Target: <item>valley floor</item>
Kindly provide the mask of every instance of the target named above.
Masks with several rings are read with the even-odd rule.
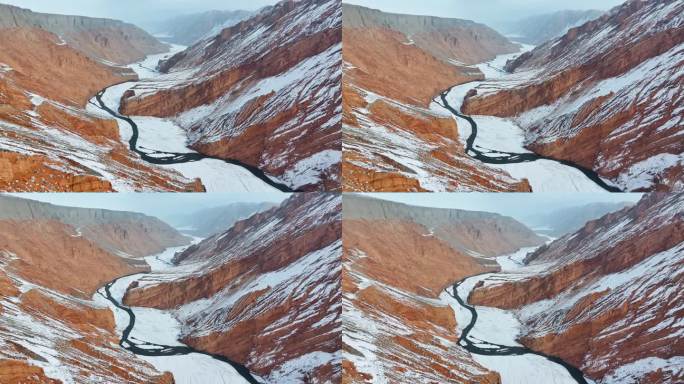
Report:
[[[249,383],[228,363],[216,359],[208,354],[192,353],[164,356],[149,356],[137,353],[138,357],[148,362],[161,372],[168,371],[172,373],[176,384],[234,384]],[[152,308],[135,308],[130,308],[135,315],[134,326],[127,337],[137,346],[148,350],[152,355],[159,346],[186,347],[179,341],[181,330],[181,325],[169,311],[160,310]],[[179,268],[172,265],[171,260],[176,252],[184,250],[187,246],[169,248],[157,255],[148,256],[144,259],[151,267],[151,272],[123,277],[115,281],[110,288],[110,292],[115,300],[120,304],[129,285],[146,276],[157,274],[172,273]],[[118,333],[123,334],[131,322],[131,318],[127,312],[118,307],[106,297],[103,287],[93,297],[94,301],[109,308],[115,315],[116,326]]]
[[[527,178],[534,192],[580,191],[585,192],[606,192],[603,188],[590,179],[577,169],[551,160],[541,159],[536,161],[506,164],[494,164],[488,163],[487,166],[500,169],[518,179]],[[482,152],[494,154],[501,152],[527,154],[533,154],[525,146],[525,137],[523,129],[510,119],[488,116],[471,116],[478,126],[477,136],[473,146]],[[472,82],[453,87],[449,92],[446,98],[450,106],[459,110],[467,93],[485,82],[491,82],[515,84],[519,80],[517,74],[508,74],[503,69],[506,62],[535,47],[524,44],[520,52],[513,54],[500,55],[492,61],[476,65],[478,69],[484,73],[486,77],[485,81]],[[472,132],[471,127],[468,121],[458,116],[454,116],[458,123],[459,137],[463,145],[467,146],[466,142]],[[440,113],[448,112],[437,97],[431,106],[431,110]]]
[[[230,164],[224,161],[216,159],[201,159],[203,160],[173,164],[156,164],[157,167],[170,168],[179,172],[188,179],[200,178],[208,192],[274,192],[275,188],[256,177],[249,171],[238,165]],[[198,153],[186,147],[187,135],[184,129],[171,119],[160,118],[147,116],[129,116],[138,126],[139,134],[137,145],[139,149],[154,157],[158,151],[162,157],[164,152],[193,154]],[[140,81],[151,80],[162,75],[154,69],[160,60],[183,50],[185,47],[173,44],[170,52],[163,54],[151,55],[139,62],[127,66],[138,74]],[[138,82],[127,82],[107,88],[102,97],[102,101],[114,111],[118,111],[121,99],[125,92],[135,86]],[[117,119],[121,141],[127,145],[133,134],[133,130],[130,125],[121,119]],[[111,118],[111,115],[99,107],[97,100],[93,97],[88,104],[87,110],[104,118]]]

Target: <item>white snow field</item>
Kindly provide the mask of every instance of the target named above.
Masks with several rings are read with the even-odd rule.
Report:
[[[605,190],[588,178],[581,171],[551,160],[539,160],[533,162],[514,164],[486,164],[490,167],[501,169],[517,179],[527,178],[534,192],[582,191],[583,192],[605,192]],[[525,148],[525,132],[514,120],[490,116],[472,116],[478,126],[478,134],[474,146],[481,150],[487,149],[506,152],[521,153],[532,153]],[[452,88],[446,99],[453,108],[460,109],[467,93],[471,90],[485,83],[495,81],[499,87],[516,85],[534,75],[531,71],[523,74],[509,74],[502,69],[507,61],[516,57],[534,48],[534,46],[523,44],[519,53],[500,55],[491,61],[474,66],[485,74],[486,80],[468,83]],[[471,127],[467,120],[452,115],[457,121],[460,140],[465,147],[467,138],[471,135]],[[437,112],[444,112],[444,108],[434,101],[429,108]],[[478,87],[478,92],[482,93],[482,89]]]
[[[138,357],[148,362],[161,372],[168,371],[172,373],[176,384],[239,384],[248,383],[231,365],[202,354],[192,353],[187,355],[169,356],[146,356],[138,355]],[[132,307],[136,318],[135,325],[129,336],[131,340],[171,346],[184,346],[178,340],[180,336],[181,326],[170,311],[147,308]],[[169,263],[176,252],[181,251],[188,246],[168,248],[160,254],[149,256],[145,259],[152,269],[152,273],[168,273],[173,271],[175,267]],[[129,324],[129,315],[99,294],[95,294],[93,298],[96,302],[111,309],[115,316],[117,330],[120,334]],[[121,301],[129,285],[147,274],[138,274],[119,279],[111,288],[111,292],[115,299]],[[195,238],[194,243],[202,239]]]
[[[154,166],[174,169],[189,179],[200,178],[208,192],[273,192],[277,190],[253,175],[242,167],[214,159],[205,159],[196,162]],[[154,151],[185,153],[196,153],[187,147],[187,133],[171,119],[145,116],[129,116],[138,126],[139,135],[138,142],[138,147],[146,151]],[[138,74],[140,80],[148,80],[163,76],[155,70],[159,60],[184,50],[184,46],[171,44],[170,52],[162,54],[151,55],[139,62],[127,66]],[[118,111],[123,94],[137,84],[137,82],[129,82],[109,87],[102,97],[106,105],[114,111]],[[128,123],[117,119],[121,141],[127,145],[133,133]],[[113,118],[108,113],[100,109],[97,105],[97,101],[93,97],[87,107],[87,111],[105,118]],[[189,76],[191,72],[183,72],[180,76]]]
[[[521,384],[538,383],[561,384],[573,384],[577,383],[564,367],[538,355],[528,354],[517,356],[488,356],[471,353],[474,360],[490,370],[497,372],[501,375],[502,384]],[[478,346],[487,348],[487,343],[491,343],[509,346],[523,346],[516,341],[523,327],[514,312],[490,307],[474,306],[478,315],[477,321],[469,334],[469,339],[481,341]],[[533,251],[538,247],[527,247],[507,255],[500,256],[495,258],[502,268],[502,273],[490,273],[468,278],[459,286],[457,294],[466,302],[469,294],[476,284],[484,280],[514,279],[516,274],[523,275],[535,273],[539,267],[524,267],[521,262],[528,253]],[[460,335],[471,320],[471,314],[445,291],[439,296],[442,302],[452,307],[455,313],[457,321],[457,331]]]

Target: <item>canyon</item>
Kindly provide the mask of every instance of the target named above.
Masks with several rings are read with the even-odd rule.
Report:
[[[0,380],[4,383],[24,383],[29,382],[56,383],[100,381],[136,383],[173,384],[174,380],[170,373],[159,370],[119,348],[115,318],[109,310],[98,304],[91,298],[99,287],[117,276],[145,271],[148,267],[141,261],[140,257],[167,247],[189,243],[189,240],[158,220],[138,214],[91,209],[71,209],[3,195],[0,199],[0,347]]]
[[[226,223],[224,229],[204,239],[186,237],[156,218],[132,212],[59,206],[6,195],[0,196],[0,292],[0,378],[7,383],[21,383],[33,377],[47,383],[85,382],[95,380],[117,383],[300,383],[340,382],[341,304],[340,298],[341,234],[341,197],[333,194],[303,193],[290,196],[283,203],[251,207],[253,214]],[[234,216],[239,217],[246,205],[235,204]]]
[[[552,383],[673,383],[681,381],[682,265],[682,194],[644,194],[638,204],[615,204],[610,211],[555,239],[539,236],[515,220],[493,213],[422,207],[356,195],[345,195],[343,237],[343,367],[347,383],[405,382],[408,376],[413,382]],[[438,230],[447,224],[460,238]]]
[[[681,381],[681,318],[681,281],[684,256],[682,245],[682,194],[663,195],[655,193],[646,196],[636,205],[588,222],[583,228],[525,255],[519,261],[525,265],[510,275],[494,275],[478,282],[468,297],[469,302],[513,311],[522,323],[521,342],[533,349],[558,356],[580,368],[587,377],[598,383],[629,382],[654,383]]]
[[[179,340],[196,349],[216,354],[241,363],[264,382],[292,383],[309,382],[314,383],[337,382],[341,379],[339,348],[341,341],[340,263],[341,249],[341,196],[333,194],[302,193],[293,195],[279,206],[256,214],[233,225],[229,230],[218,233],[174,255],[168,260],[172,266],[136,280],[125,291],[121,302],[126,306],[152,308],[172,314],[180,323]]]
[[[490,60],[501,54],[517,52],[519,48],[497,33],[484,25],[465,20],[420,16],[392,14],[343,3],[344,46],[343,57],[344,64],[342,85],[343,153],[343,179],[345,191],[407,192],[416,191],[531,191],[528,180],[514,178],[504,171],[482,165],[466,154],[460,143],[461,135],[455,120],[442,109],[430,108],[433,98],[445,89],[460,84],[484,79],[484,74],[472,64]]]
[[[603,179],[624,191],[675,191],[682,188],[682,142],[679,138],[682,128],[681,89],[682,80],[683,4],[679,1],[627,1],[594,20],[570,29],[565,35],[551,40],[509,62],[504,68],[509,74],[498,80],[479,84],[466,94],[461,109],[464,114],[494,116],[507,119],[523,129],[523,145],[538,154],[559,160],[569,161],[596,172]]]
[[[340,137],[338,116],[341,46],[341,11],[338,2],[313,0],[302,2],[284,1],[251,14],[238,13],[240,20],[217,22],[200,17],[212,26],[192,47],[162,43],[133,25],[113,20],[38,13],[12,6],[0,6],[0,32],[3,36],[0,57],[0,189],[7,191],[79,192],[164,191],[169,192],[339,190]],[[255,37],[268,30],[271,37]]]
[[[493,257],[542,244],[546,241],[515,220],[494,213],[420,207],[355,195],[344,195],[342,300],[343,304],[343,366],[345,383],[367,383],[406,382],[408,377],[413,382],[461,383],[465,382],[502,383],[499,374],[477,362],[469,352],[458,346],[459,335],[457,329],[462,320],[441,298],[444,288],[465,277],[501,270]]]
[[[125,115],[151,116],[171,119],[187,133],[189,147],[205,155],[221,159],[233,159],[262,170],[272,178],[294,190],[306,191],[339,190],[339,178],[341,138],[339,126],[339,116],[341,69],[341,6],[338,1],[307,0],[303,1],[284,1],[263,9],[252,17],[225,29],[215,36],[205,39],[161,62],[158,69],[164,75],[137,84],[124,94],[118,111]]]

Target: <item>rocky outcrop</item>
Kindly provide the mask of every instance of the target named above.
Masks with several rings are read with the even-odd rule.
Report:
[[[682,130],[681,98],[682,68],[684,63],[684,6],[680,1],[667,0],[628,1],[597,19],[571,29],[563,36],[547,43],[509,63],[507,69],[515,72],[517,80],[514,84],[485,84],[469,95],[462,108],[465,113],[513,117],[526,131],[526,142],[529,148],[546,156],[571,161],[591,169],[625,189],[633,191],[681,189],[683,145],[678,138]]]
[[[569,29],[580,26],[590,21],[600,17],[604,12],[599,10],[562,10],[556,12],[528,17],[520,20],[504,28],[512,40],[534,45],[540,45],[545,42],[564,35]]]
[[[461,383],[466,382],[501,383],[499,375],[484,368],[474,361],[470,354],[458,346],[457,323],[453,309],[436,299],[444,289],[454,281],[473,275],[495,270],[486,260],[475,258],[438,235],[427,221],[448,222],[455,226],[475,218],[459,214],[454,210],[433,210],[425,209],[427,216],[420,217],[421,208],[407,206],[402,204],[348,195],[344,197],[344,220],[343,231],[344,247],[342,280],[343,304],[343,355],[344,383],[405,382],[408,376],[415,382]]]
[[[131,257],[140,257],[160,252],[169,247],[187,244],[189,240],[167,224],[156,218],[137,213],[96,209],[65,207],[24,199],[8,196],[0,196],[0,220],[22,221],[41,220],[55,221],[66,224],[74,228],[75,235],[82,236],[108,251]]]
[[[236,159],[259,168],[296,190],[339,190],[340,137],[339,116],[341,69],[341,4],[336,0],[308,0],[303,1],[282,1],[235,25],[225,29],[161,63],[159,69],[169,74],[152,83],[142,83],[133,88],[135,93],[121,101],[121,112],[130,115],[147,115],[161,117],[175,117],[177,123],[189,132],[190,146],[202,153],[226,159]],[[182,76],[189,71],[194,73],[190,80]]]
[[[116,20],[65,15],[38,13],[10,5],[0,4],[0,29],[41,29],[55,35],[57,44],[67,44],[94,59],[120,64],[128,64],[142,59],[149,54],[166,52],[168,48],[143,30],[133,25]]]
[[[366,192],[456,191],[463,190],[490,191],[530,191],[527,180],[517,180],[502,171],[481,166],[464,153],[455,122],[451,116],[430,109],[430,105],[437,94],[455,85],[482,79],[484,75],[477,69],[466,67],[464,63],[472,63],[490,59],[500,53],[513,52],[518,48],[484,25],[464,20],[385,13],[363,7],[343,4],[343,24],[344,66],[342,102],[344,147],[343,170],[344,190]]]
[[[680,288],[684,278],[684,194],[652,194],[646,196],[635,206],[589,222],[580,230],[543,247],[527,257],[526,262],[539,267],[546,266],[541,274],[519,278],[514,281],[485,284],[471,292],[469,300],[472,304],[514,309],[526,327],[521,341],[532,348],[560,357],[581,368],[588,377],[599,382],[657,382],[671,377],[675,382],[682,378],[676,359],[681,359],[682,343],[679,337],[678,320],[684,316],[681,306],[682,295]]]
[[[244,365],[268,382],[339,382],[341,376],[339,357],[341,342],[340,269],[341,247],[341,197],[333,194],[301,193],[292,196],[278,207],[259,213],[236,223],[228,230],[213,236],[175,256],[173,261],[191,272],[176,274],[170,281],[165,275],[147,277],[139,286],[130,286],[123,300],[126,305],[152,307],[172,310],[182,323],[182,341],[196,348],[225,356]]]
[[[153,29],[162,40],[181,45],[190,46],[201,40],[214,36],[224,29],[232,26],[243,20],[248,18],[253,15],[253,12],[240,10],[233,11],[212,10],[205,12],[178,16],[156,24]]]

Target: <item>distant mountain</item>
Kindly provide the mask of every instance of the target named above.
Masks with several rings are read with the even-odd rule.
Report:
[[[128,64],[139,60],[150,54],[168,52],[168,47],[135,25],[116,20],[78,16],[72,16],[34,12],[30,10],[0,3],[0,29],[19,28],[33,29],[34,28],[41,29],[54,34],[61,40],[58,44],[63,43],[75,48],[96,60],[103,60],[119,64]]]
[[[522,220],[524,222],[538,233],[540,233],[555,237],[559,237],[568,233],[574,232],[584,226],[588,221],[597,219],[609,213],[618,211],[634,204],[626,202],[618,202],[616,203],[595,203],[538,214],[528,217]]]
[[[557,12],[526,17],[503,28],[505,33],[511,40],[529,44],[538,45],[544,42],[563,35],[571,28],[576,27],[601,16],[604,11],[596,10],[563,10]]]
[[[177,44],[189,46],[207,37],[218,34],[222,29],[230,27],[251,16],[253,12],[241,10],[229,11],[214,10],[205,12],[178,16],[158,23],[151,28],[153,34],[162,40]]]
[[[169,219],[170,224],[174,225],[179,231],[201,237],[208,237],[214,234],[228,230],[234,223],[240,220],[245,219],[258,212],[264,211],[278,205],[269,203],[236,203],[225,206],[208,208],[198,211],[192,213],[175,216]]]

